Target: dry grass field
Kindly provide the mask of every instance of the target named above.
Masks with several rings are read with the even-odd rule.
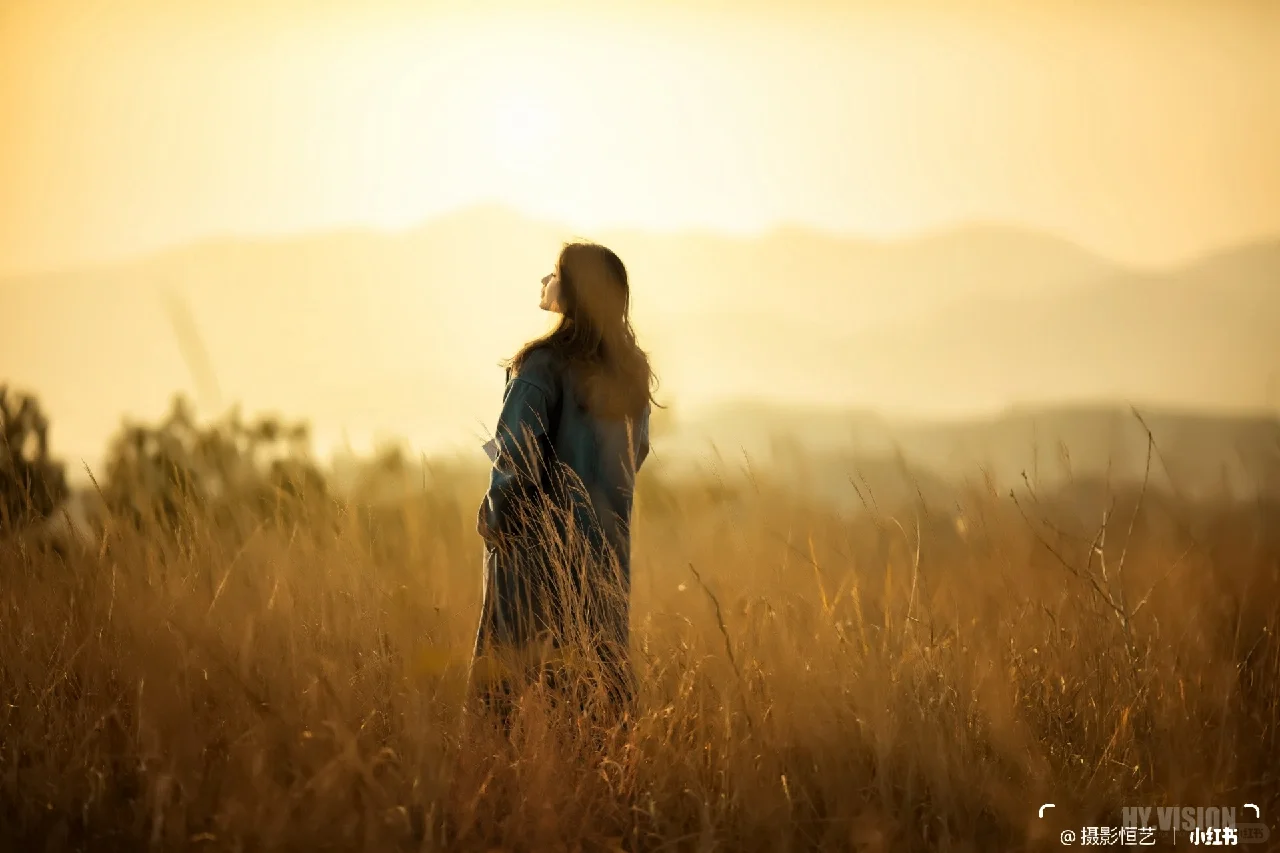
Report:
[[[213,522],[192,511],[163,524],[112,517],[91,541],[54,548],[33,534],[0,543],[0,832],[15,850],[759,850],[1000,851],[1059,849],[1060,828],[1119,825],[1122,805],[1262,805],[1264,820],[1280,810],[1280,510],[1276,504],[1192,505],[1154,487],[1113,494],[1108,517],[1024,487],[1010,493],[972,489],[959,516],[907,505],[843,512],[804,500],[804,485],[757,469],[748,477],[664,477],[660,464],[642,475],[635,526],[632,644],[641,687],[638,718],[628,730],[591,733],[529,694],[509,740],[460,718],[467,659],[479,610],[481,548],[473,528],[484,472],[437,465],[409,500],[376,508],[307,499],[262,518],[247,508]]]

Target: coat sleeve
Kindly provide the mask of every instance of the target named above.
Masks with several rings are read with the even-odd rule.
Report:
[[[635,469],[638,471],[648,457],[650,450],[649,425],[650,417],[650,407],[646,406],[636,425],[637,435],[635,462]]]
[[[517,527],[520,498],[533,493],[543,481],[547,457],[550,452],[550,415],[554,405],[554,384],[551,377],[535,365],[508,380],[494,440],[496,447],[496,458],[491,469],[489,485],[479,511],[477,525],[479,534],[487,543],[494,545]]]

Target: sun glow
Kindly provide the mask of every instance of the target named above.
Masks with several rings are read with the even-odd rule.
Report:
[[[547,165],[557,146],[560,126],[554,110],[546,99],[527,91],[513,91],[502,94],[492,107],[490,139],[494,157],[505,169],[518,171]]]
[[[265,236],[357,226],[402,229],[471,205],[492,203],[591,232],[608,227],[757,233],[786,222],[886,239],[975,219],[1017,222],[1050,230],[1124,261],[1164,264],[1280,229],[1275,150],[1280,128],[1275,102],[1275,3],[1188,4],[1175,16],[1055,0],[1007,14],[988,2],[961,16],[940,0],[902,4],[681,0],[623,4],[583,0],[376,0],[331,0],[299,25],[300,0],[232,0],[221,5],[119,0],[89,15],[78,1],[0,2],[0,274],[59,269],[148,253],[223,233]],[[1107,133],[1096,134],[1098,114],[1107,116]]]

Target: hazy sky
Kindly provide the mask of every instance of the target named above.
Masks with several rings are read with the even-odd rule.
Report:
[[[786,222],[881,236],[973,219],[1010,221],[1051,230],[1125,262],[1163,264],[1280,229],[1280,2],[1274,0],[961,2],[551,2],[266,0],[0,0],[0,274],[92,263],[222,234],[277,234],[352,225],[403,227],[461,206],[489,200],[586,229],[618,225],[748,231]]]

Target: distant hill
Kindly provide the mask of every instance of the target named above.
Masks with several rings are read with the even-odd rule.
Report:
[[[679,282],[679,298],[662,306],[661,314],[672,319],[713,315],[727,322],[763,315],[772,321],[843,333],[917,315],[953,302],[975,298],[1062,293],[1116,270],[1115,266],[1070,243],[1036,231],[997,225],[973,225],[896,241],[871,241],[785,228],[756,239],[731,239],[713,236],[622,233],[606,237],[629,261],[642,300],[646,282]]]
[[[1228,416],[1155,408],[1138,408],[1141,420],[1125,406],[1020,408],[987,418],[951,422],[887,419],[864,411],[785,407],[746,402],[717,406],[681,423],[661,450],[674,459],[708,459],[713,443],[719,456],[736,465],[746,453],[759,463],[808,459],[804,467],[826,471],[823,480],[839,488],[855,472],[873,472],[882,485],[901,491],[912,477],[920,477],[927,496],[940,494],[937,483],[981,482],[985,470],[1002,489],[1022,485],[1022,476],[1046,489],[1071,480],[1111,479],[1115,483],[1138,483],[1146,472],[1147,427],[1155,441],[1150,480],[1191,497],[1230,494],[1245,497],[1264,491],[1280,495],[1280,416],[1263,414]],[[894,475],[909,467],[912,476]]]

